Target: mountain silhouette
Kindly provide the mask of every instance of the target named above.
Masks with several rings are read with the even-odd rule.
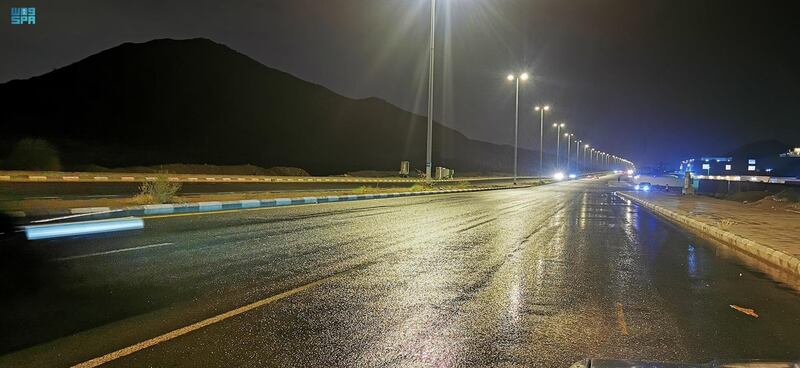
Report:
[[[65,164],[93,164],[111,167],[173,163],[229,165],[246,164],[300,167],[316,175],[335,174],[358,170],[397,170],[400,160],[411,160],[413,168],[424,169],[425,154],[426,118],[406,111],[377,98],[352,99],[337,94],[328,89],[266,66],[241,53],[207,39],[160,39],[142,43],[125,43],[37,77],[0,84],[0,98],[3,114],[4,144],[25,137],[45,138],[56,146]],[[434,123],[434,165],[449,167],[461,172],[512,172],[513,148],[470,139],[455,130]],[[520,173],[529,173],[538,166],[538,152],[520,150]]]

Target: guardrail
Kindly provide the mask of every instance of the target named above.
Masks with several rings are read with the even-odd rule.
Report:
[[[41,172],[19,171],[0,171],[0,182],[28,183],[33,182],[90,182],[94,183],[111,182],[138,182],[155,181],[161,176],[166,176],[167,180],[175,182],[192,183],[322,183],[326,182],[337,183],[386,183],[390,182],[407,183],[425,182],[425,179],[417,178],[386,178],[358,177],[280,176],[234,175],[177,174],[135,173],[104,173],[82,172]],[[435,182],[484,181],[491,180],[511,180],[513,177],[465,177],[460,178],[433,180]],[[518,179],[527,180],[543,179],[545,177],[531,176],[518,177]]]

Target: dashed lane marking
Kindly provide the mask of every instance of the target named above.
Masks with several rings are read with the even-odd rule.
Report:
[[[89,368],[98,366],[156,345],[160,343],[168,341],[224,320],[288,297],[320,285],[340,276],[341,275],[334,275],[269,297],[218,315],[203,320],[195,323],[172,331],[164,334],[115,351],[107,354],[72,366],[74,368]]]
[[[92,253],[80,255],[64,257],[52,259],[52,261],[65,261],[83,258],[105,255],[111,254],[131,251],[144,249],[158,247],[168,245],[172,245],[175,243],[168,242],[164,242],[166,243],[161,243],[142,246],[133,247],[101,252]]]
[[[623,307],[621,303],[616,303],[615,308],[616,306],[616,311],[618,326],[621,334],[624,335],[628,335],[628,332],[626,323],[624,315]]]

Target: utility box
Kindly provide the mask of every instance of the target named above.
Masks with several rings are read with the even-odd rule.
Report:
[[[442,167],[436,167],[435,170],[434,178],[437,180],[449,179],[453,179],[454,171],[450,169]]]
[[[399,176],[404,178],[408,177],[410,169],[410,161],[401,161],[400,166]]]

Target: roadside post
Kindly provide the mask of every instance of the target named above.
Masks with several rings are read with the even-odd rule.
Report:
[[[685,172],[684,180],[684,184],[682,190],[682,194],[685,195],[693,195],[694,193],[694,189],[692,185],[692,183],[691,172],[686,171],[688,172]]]

